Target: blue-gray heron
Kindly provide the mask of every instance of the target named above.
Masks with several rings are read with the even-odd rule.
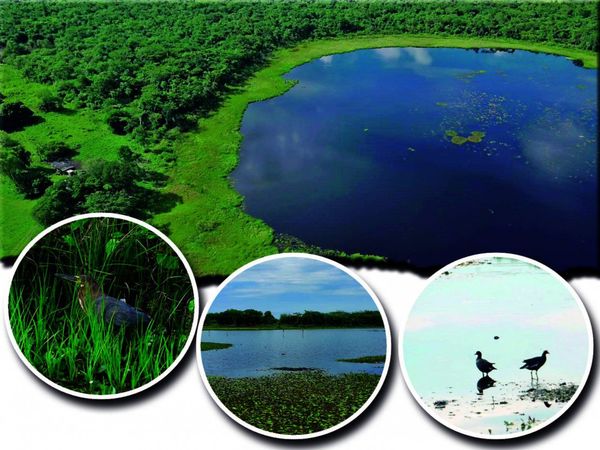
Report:
[[[119,300],[104,293],[96,281],[88,275],[77,275],[55,274],[60,278],[71,281],[76,283],[78,301],[82,309],[86,310],[88,301],[92,302],[94,312],[107,324],[112,324],[118,328],[124,327],[127,328],[146,325],[150,322],[151,318],[148,314],[126,303],[125,299]]]

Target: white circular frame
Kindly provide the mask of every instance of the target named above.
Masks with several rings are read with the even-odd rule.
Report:
[[[412,396],[423,410],[432,418],[442,425],[460,434],[484,440],[506,440],[518,438],[540,431],[550,425],[568,411],[584,389],[591,371],[594,354],[594,342],[591,321],[583,302],[573,287],[556,272],[543,264],[530,258],[515,254],[498,252],[491,252],[471,255],[457,260],[445,266],[429,277],[425,285],[414,300],[403,326],[402,332],[399,336],[398,351],[403,378]],[[585,321],[588,338],[588,346],[589,350],[586,369],[577,390],[566,405],[552,417],[545,421],[538,427],[523,431],[502,435],[488,435],[472,432],[454,425],[436,414],[423,401],[413,385],[405,364],[403,343],[405,331],[416,303],[429,286],[436,281],[442,273],[456,267],[463,262],[494,257],[510,258],[528,263],[543,270],[554,277],[567,291],[578,306]]]
[[[212,398],[222,411],[237,423],[254,432],[268,437],[289,440],[299,440],[319,437],[333,432],[349,424],[363,413],[378,395],[386,379],[390,364],[392,352],[392,344],[389,323],[383,306],[371,288],[357,275],[344,266],[334,261],[320,256],[304,253],[282,253],[257,259],[239,268],[220,284],[214,296],[205,306],[199,323],[196,344],[197,361],[203,383]],[[201,338],[204,322],[212,304],[226,286],[241,273],[254,266],[264,262],[283,258],[300,258],[317,260],[335,267],[352,277],[369,295],[375,304],[383,320],[386,337],[386,356],[383,370],[377,385],[373,392],[364,404],[351,416],[334,426],[317,432],[297,435],[290,435],[271,432],[254,426],[242,420],[226,407],[220,400],[213,390],[209,382],[202,363]]]
[[[139,393],[155,385],[168,375],[180,362],[187,352],[194,338],[199,315],[200,304],[198,290],[192,270],[182,253],[166,235],[157,229],[142,221],[125,215],[110,213],[89,213],[71,217],[52,225],[41,232],[30,242],[20,254],[11,270],[10,280],[5,299],[5,323],[12,346],[23,363],[35,376],[48,385],[64,393],[77,397],[94,400],[108,400],[128,397]],[[124,392],[113,394],[87,394],[66,388],[51,380],[39,372],[27,359],[23,354],[14,337],[9,316],[9,307],[10,293],[13,279],[20,264],[29,251],[45,236],[55,230],[67,224],[81,220],[94,218],[109,218],[118,219],[139,225],[157,235],[173,249],[183,264],[190,278],[194,300],[194,315],[188,338],[183,348],[173,363],[157,377],[140,387]]]

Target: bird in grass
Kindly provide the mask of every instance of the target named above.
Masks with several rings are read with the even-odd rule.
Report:
[[[535,371],[536,379],[538,378],[538,370],[545,364],[547,359],[546,355],[550,353],[546,350],[544,350],[541,356],[539,356],[523,360],[524,365],[519,368],[522,369],[526,369],[530,370],[530,374],[533,379],[533,371]]]
[[[119,300],[105,294],[99,285],[94,279],[87,275],[76,275],[56,274],[56,276],[69,281],[75,282],[78,290],[77,295],[79,304],[85,312],[88,302],[92,302],[93,310],[107,325],[112,324],[118,328],[124,327],[127,328],[149,325],[151,318],[148,314],[134,307],[127,304],[125,299]]]
[[[492,363],[482,358],[482,354],[479,350],[474,354],[477,356],[476,361],[476,366],[478,370],[482,373],[482,376],[486,376],[492,371],[497,369],[494,366],[495,363]]]

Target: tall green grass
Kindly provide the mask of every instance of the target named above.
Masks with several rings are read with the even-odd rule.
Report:
[[[183,349],[193,327],[194,305],[192,285],[185,268],[175,253],[162,239],[140,226],[126,221],[111,218],[83,219],[69,224],[49,233],[31,249],[16,270],[9,296],[9,316],[12,333],[19,348],[27,360],[45,377],[66,388],[86,394],[115,394],[138,388],[158,377],[172,364]],[[128,303],[150,314],[152,320],[148,326],[135,329],[118,328],[101,320],[91,303],[84,311],[78,303],[76,285],[57,277],[56,273],[83,274],[93,277],[102,287],[105,294],[118,298],[126,298]]]

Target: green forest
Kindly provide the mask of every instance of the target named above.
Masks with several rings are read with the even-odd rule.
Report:
[[[225,275],[252,259],[279,251],[305,249],[301,243],[292,245],[262,222],[243,212],[243,199],[231,186],[226,177],[236,165],[241,115],[249,102],[279,94],[291,86],[280,75],[314,57],[361,48],[399,45],[425,46],[522,48],[568,56],[577,65],[597,67],[597,2],[368,1],[90,2],[1,2],[0,7],[0,102],[1,240],[0,257],[15,256],[40,229],[76,213],[109,211],[144,218],[167,233],[182,250],[198,276]],[[82,166],[69,176],[52,166],[52,162],[72,158]],[[340,258],[365,258],[337,252]]]

